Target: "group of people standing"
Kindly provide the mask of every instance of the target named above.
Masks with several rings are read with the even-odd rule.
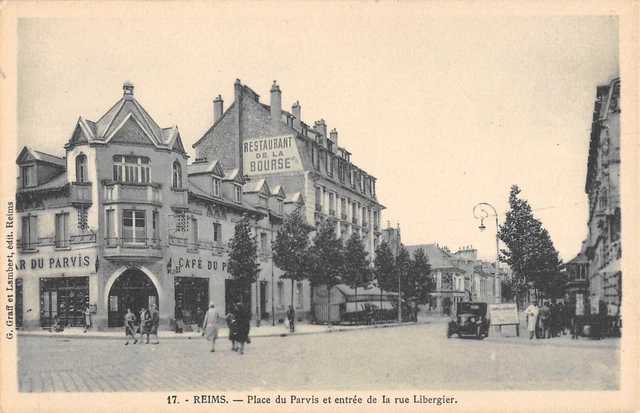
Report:
[[[138,340],[142,345],[144,336],[146,335],[146,344],[159,344],[158,333],[159,322],[160,320],[158,311],[156,305],[151,305],[149,309],[142,308],[139,315],[139,325],[137,325],[136,315],[128,308],[124,318],[125,324],[125,334],[126,338],[125,345],[128,345],[130,338],[134,340],[133,344],[137,344]],[[150,343],[150,336],[154,336],[154,340]],[[139,333],[140,341],[136,337],[137,331]]]
[[[529,334],[529,338],[546,339],[566,334],[567,327],[571,332],[571,322],[568,311],[564,304],[555,304],[549,301],[545,301],[541,307],[538,307],[537,303],[533,302],[525,311],[527,318],[527,327]]]
[[[250,343],[249,333],[250,331],[250,315],[247,309],[241,303],[237,303],[233,308],[231,312],[222,317],[215,308],[215,304],[211,302],[202,322],[202,334],[207,340],[211,342],[211,352],[215,352],[215,342],[218,337],[219,328],[218,325],[218,319],[223,317],[226,321],[229,329],[229,339],[232,344],[232,350],[244,354],[245,343]]]

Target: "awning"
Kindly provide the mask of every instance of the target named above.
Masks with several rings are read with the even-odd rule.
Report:
[[[382,303],[382,309],[388,310],[394,308],[391,302],[387,301],[361,301],[357,302],[346,302],[345,312],[349,312],[364,311],[365,309],[365,305],[370,306],[375,310],[379,310]]]

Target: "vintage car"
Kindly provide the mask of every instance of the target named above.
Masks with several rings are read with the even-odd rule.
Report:
[[[447,337],[451,338],[452,335],[456,334],[460,337],[465,336],[473,336],[478,339],[482,339],[489,336],[489,321],[486,316],[487,314],[487,303],[477,302],[459,302],[457,306],[456,316],[448,323],[447,332]]]

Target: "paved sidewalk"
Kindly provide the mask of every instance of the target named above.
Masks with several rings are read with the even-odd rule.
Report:
[[[379,328],[388,328],[440,322],[445,318],[439,317],[437,318],[419,318],[418,322],[406,322],[401,325],[397,323],[385,323],[370,325],[334,325],[330,326],[319,324],[297,323],[295,327],[295,332],[291,333],[288,327],[281,324],[274,326],[263,322],[260,327],[255,326],[255,321],[252,322],[250,333],[250,338],[303,335],[354,331]],[[46,330],[18,331],[18,336],[20,336],[85,339],[124,339],[124,333],[123,328],[110,328],[106,331],[94,331],[90,330],[85,333],[82,327],[68,328],[61,332],[50,332]],[[159,340],[176,339],[193,339],[200,338],[203,334],[195,331],[191,332],[177,333],[165,330],[157,332]],[[219,333],[219,338],[227,338],[229,333],[228,328],[226,326],[220,326]]]

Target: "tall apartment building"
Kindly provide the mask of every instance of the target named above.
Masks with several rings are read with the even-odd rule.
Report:
[[[572,304],[577,314],[582,315],[606,314],[610,316],[618,316],[622,298],[621,281],[622,283],[621,260],[622,255],[621,238],[620,179],[620,78],[615,78],[607,85],[597,87],[591,130],[585,189],[589,203],[588,234],[582,245],[581,252],[567,264],[570,276],[568,290]]]
[[[234,102],[225,110],[222,97],[218,96],[213,103],[213,125],[194,146],[197,159],[218,159],[224,169],[239,169],[250,181],[265,180],[269,186],[281,186],[287,194],[292,194],[305,200],[304,211],[308,223],[315,226],[326,219],[335,223],[337,235],[345,240],[355,232],[363,237],[366,249],[372,258],[376,247],[381,241],[380,214],[384,207],[378,201],[376,191],[376,178],[359,167],[352,161],[350,152],[339,143],[337,129],[329,131],[324,119],[316,121],[312,127],[303,121],[299,101],[293,104],[290,112],[282,109],[282,93],[275,81],[270,90],[270,105],[262,103],[258,94],[237,79],[234,85]]]

